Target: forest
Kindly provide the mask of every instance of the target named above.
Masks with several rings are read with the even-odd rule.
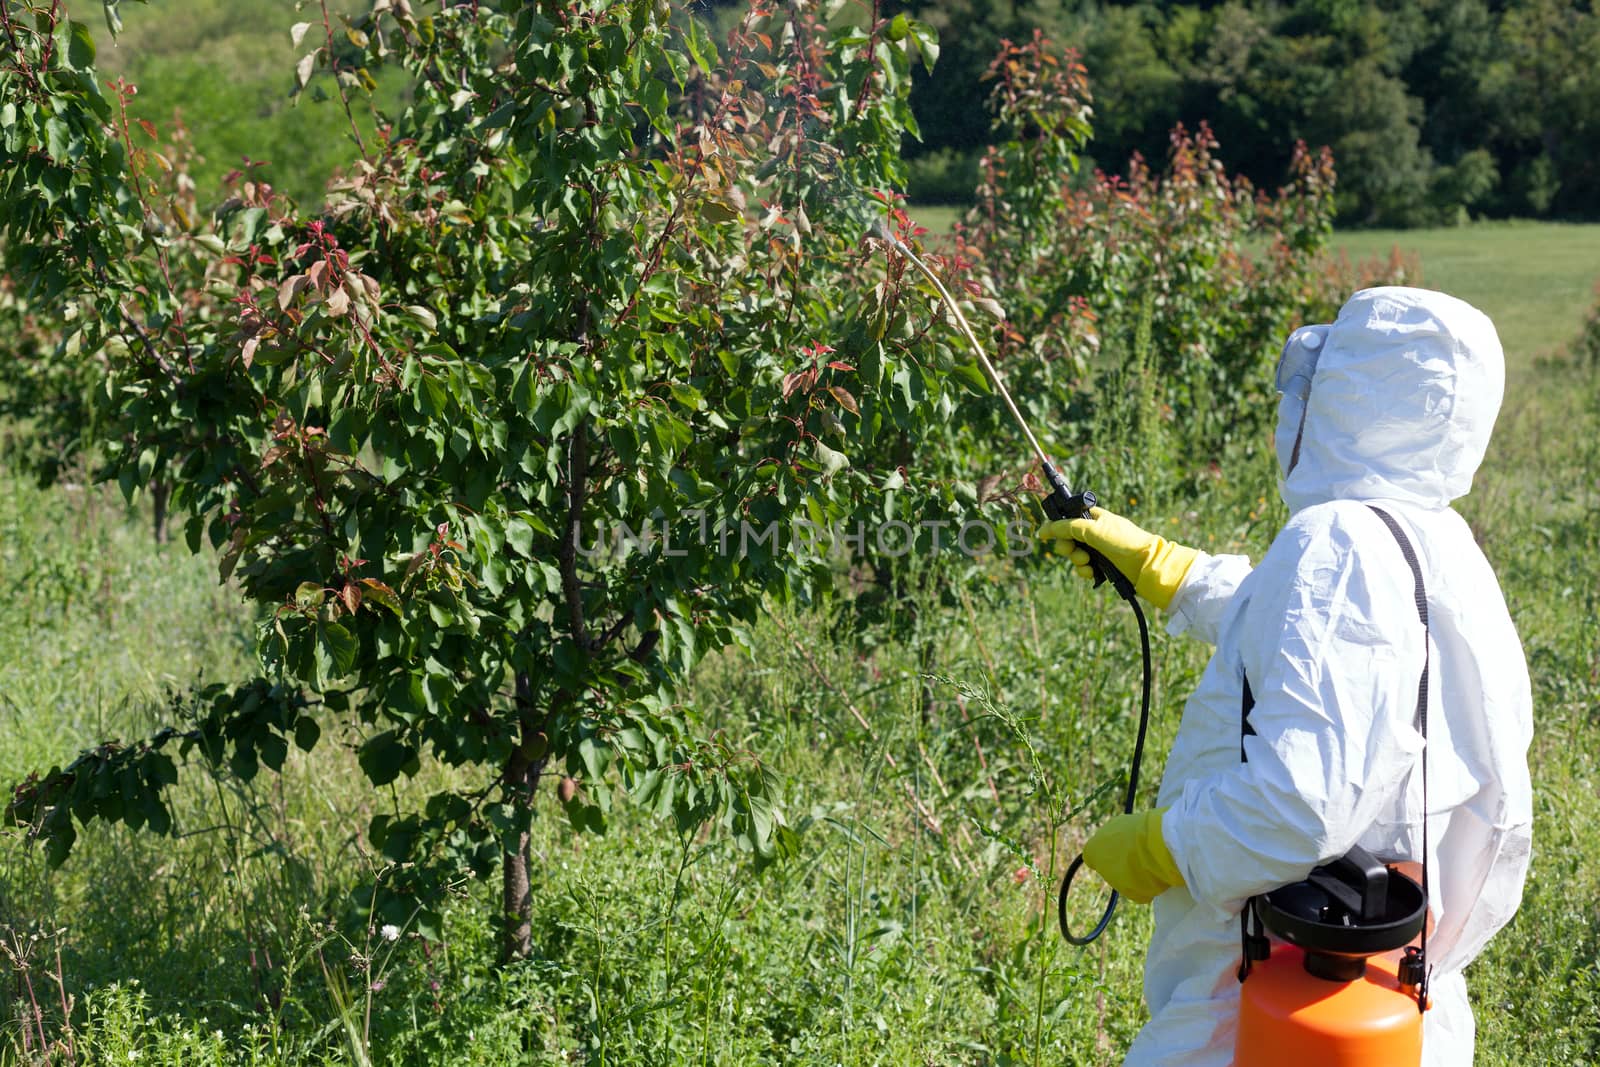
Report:
[[[940,30],[938,73],[918,77],[912,96],[922,140],[909,146],[912,200],[960,201],[970,196],[983,144],[990,140],[991,115],[982,108],[984,74],[1002,39],[1021,40],[1036,28],[1080,52],[1093,89],[1095,141],[1088,152],[1094,164],[1116,173],[1135,151],[1149,161],[1165,158],[1170,128],[1208,123],[1219,140],[1224,164],[1266,189],[1282,183],[1296,141],[1330,146],[1339,164],[1338,223],[1344,226],[1448,226],[1479,217],[1595,218],[1600,209],[1596,162],[1600,149],[1600,68],[1591,60],[1600,45],[1600,19],[1589,4],[1555,0],[1426,0],[1420,3],[1376,3],[1369,0],[1231,0],[1225,3],[1101,3],[1070,0],[943,0],[901,6]]]

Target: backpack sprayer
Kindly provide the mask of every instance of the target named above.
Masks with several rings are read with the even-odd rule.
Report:
[[[1422,1012],[1427,1009],[1426,920],[1428,907],[1427,824],[1423,818],[1423,878],[1421,885],[1359,848],[1312,871],[1308,878],[1250,899],[1241,916],[1240,1013],[1234,1067],[1270,1067],[1292,1061],[1300,1067],[1364,1067],[1369,1064],[1420,1065],[1422,1053]],[[1051,519],[1086,518],[1098,501],[1091,491],[1075,492],[1044,452],[959,307],[938,276],[878,219],[872,233],[907,259],[934,287],[1040,463],[1050,489],[1041,506]],[[1140,631],[1143,670],[1140,717],[1123,811],[1132,813],[1150,712],[1152,668],[1147,624],[1131,581],[1093,547],[1085,544],[1098,586],[1107,580],[1134,611]],[[1114,890],[1098,923],[1086,936],[1072,934],[1066,916],[1067,893],[1083,861],[1081,853],[1067,869],[1058,898],[1058,918],[1063,938],[1078,946],[1096,941],[1112,920],[1119,897]],[[1422,574],[1410,544],[1391,518],[1377,511],[1399,543],[1416,580],[1415,600],[1425,630],[1428,620]],[[1417,715],[1425,745],[1428,675],[1426,664],[1419,688]],[[1247,683],[1241,713],[1241,757],[1252,700]],[[1404,946],[1405,954],[1397,963],[1381,957]],[[1426,811],[1426,761],[1423,757],[1423,797]],[[1420,934],[1423,947],[1406,946]],[[1273,947],[1268,932],[1282,942]]]
[[[1042,502],[1043,511],[1051,520],[1085,518],[1098,502],[1092,490],[1075,491],[1049,459],[978,340],[961,309],[936,274],[879,220],[874,225],[872,235],[890,245],[928,279],[954,318],[983,371],[996,390],[1040,464],[1051,491]],[[1123,812],[1133,813],[1150,713],[1152,681],[1152,665],[1147,621],[1137,598],[1133,582],[1092,546],[1080,543],[1090,557],[1096,587],[1108,581],[1119,596],[1131,606],[1137,620],[1141,639],[1142,675],[1140,716]],[[1070,943],[1081,946],[1090,944],[1104,932],[1113,916],[1120,896],[1114,889],[1100,919],[1087,935],[1073,935],[1067,921],[1066,904],[1071,884],[1083,861],[1081,853],[1068,867],[1058,895],[1058,920],[1062,936]]]

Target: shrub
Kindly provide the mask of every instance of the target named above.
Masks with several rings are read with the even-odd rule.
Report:
[[[1587,362],[1592,366],[1600,366],[1600,283],[1595,286],[1596,302],[1585,318],[1582,330],[1575,343],[1574,352],[1576,357]]]
[[[1087,138],[1088,94],[1082,68],[1071,54],[1056,59],[1040,35],[1024,45],[1009,44],[992,68],[997,127],[1012,136],[985,155],[977,204],[958,231],[957,247],[1005,285],[1010,317],[1001,352],[1022,365],[1037,422],[1063,427],[1071,444],[1085,444],[1095,421],[1073,390],[1036,376],[1060,360],[1086,394],[1095,378],[1108,387],[1123,373],[1120,359],[1141,330],[1148,338],[1148,365],[1160,418],[1170,426],[1173,449],[1190,468],[1210,463],[1231,440],[1261,433],[1271,416],[1268,373],[1286,332],[1320,304],[1316,259],[1332,230],[1334,174],[1330,153],[1297,148],[1288,183],[1274,194],[1258,192],[1244,178],[1228,176],[1216,154],[1217,142],[1208,129],[1174,129],[1166,169],[1158,174],[1136,156],[1124,177],[1097,172],[1085,183],[1071,181],[1077,151]],[[1117,353],[1095,360],[1102,338],[1112,338]]]

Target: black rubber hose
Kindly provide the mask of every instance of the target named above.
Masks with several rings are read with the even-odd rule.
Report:
[[[1132,608],[1138,623],[1141,644],[1142,676],[1140,715],[1123,809],[1125,814],[1133,813],[1138,786],[1140,770],[1150,715],[1153,669],[1147,620],[1129,582],[1124,578],[1121,583],[1112,578],[1112,584]],[[1113,917],[1120,897],[1114,889],[1099,921],[1088,934],[1078,937],[1069,930],[1066,907],[1071,884],[1083,861],[1081,853],[1069,866],[1062,881],[1058,899],[1058,919],[1062,935],[1067,942],[1079,946],[1091,944],[1105,931]],[[1097,552],[1090,547],[1090,556],[1099,558],[1094,561],[1119,579],[1123,577]]]

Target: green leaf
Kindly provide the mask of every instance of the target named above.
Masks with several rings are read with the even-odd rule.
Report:
[[[76,840],[77,835],[70,815],[63,811],[58,825],[51,826],[47,842],[46,858],[49,868],[58,868],[66,861]]]
[[[926,72],[931,73],[940,53],[940,47],[937,30],[925,23],[914,20],[911,24],[912,40],[921,57]]]
[[[678,383],[669,383],[669,389],[676,402],[692,411],[699,411],[704,405],[704,398],[699,390],[690,385]]]
[[[96,56],[96,46],[86,25],[75,20],[69,22],[68,64],[73,68],[82,71],[92,69]]]
[[[685,20],[687,24],[687,31],[684,38],[685,45],[695,63],[704,75],[711,75],[719,60],[717,49],[713,41],[705,35],[699,19],[691,17]]]
[[[591,737],[582,738],[577,747],[577,752],[588,781],[598,781],[603,775],[608,759],[607,751]]]
[[[772,832],[776,821],[774,812],[770,802],[762,797],[752,797],[750,801],[750,814],[753,842],[756,851],[764,855],[770,855],[772,850]]]
[[[364,600],[374,602],[399,617],[403,614],[400,600],[394,590],[382,581],[369,578],[364,578],[359,581]]]
[[[331,658],[336,677],[348,674],[353,668],[359,647],[357,639],[342,625],[336,622],[331,622],[320,625],[320,636]]]
[[[419,305],[406,305],[402,310],[405,315],[431,333],[437,329],[437,319],[433,312],[427,308]]]
[[[168,785],[175,784],[178,776],[176,767],[172,760],[162,752],[152,752],[147,759],[145,771],[146,777],[151,786],[157,788]]]
[[[58,116],[52,116],[45,122],[45,132],[46,150],[49,156],[58,163],[66,164],[71,162],[70,155],[70,146],[71,132],[66,123]]]
[[[820,439],[813,442],[813,455],[822,467],[824,480],[829,480],[840,471],[849,466],[849,459],[846,455],[831,448],[825,444]]]
[[[265,733],[259,739],[258,744],[261,762],[274,772],[281,772],[288,750],[287,742],[282,737],[275,733]]]
[[[693,442],[693,432],[688,423],[672,415],[662,414],[651,422],[650,428],[662,453],[661,460],[664,467],[669,465],[673,457]]]
[[[976,363],[961,363],[954,366],[951,370],[951,375],[970,387],[973,391],[982,394],[988,394],[991,390],[991,384]]]
[[[659,78],[649,78],[641,88],[640,101],[650,122],[663,136],[672,137],[672,129],[668,116],[668,99],[666,82]]]
[[[142,798],[141,805],[146,827],[150,831],[159,834],[165,834],[171,831],[172,821],[170,813],[166,806],[159,797],[152,794],[147,794]]]
[[[294,739],[296,744],[302,751],[309,752],[314,748],[321,735],[321,727],[312,717],[303,715],[297,720],[294,731]]]
[[[414,749],[399,740],[399,731],[389,730],[370,737],[358,750],[358,762],[371,783],[378,786],[386,785],[396,780],[404,769],[415,760],[416,756]]]
[[[531,525],[521,517],[515,516],[509,516],[504,530],[505,542],[518,554],[526,558],[531,558],[533,554],[533,530]]]
[[[716,223],[729,222],[741,217],[739,210],[724,200],[713,196],[707,196],[701,202],[701,215],[710,221]]]

